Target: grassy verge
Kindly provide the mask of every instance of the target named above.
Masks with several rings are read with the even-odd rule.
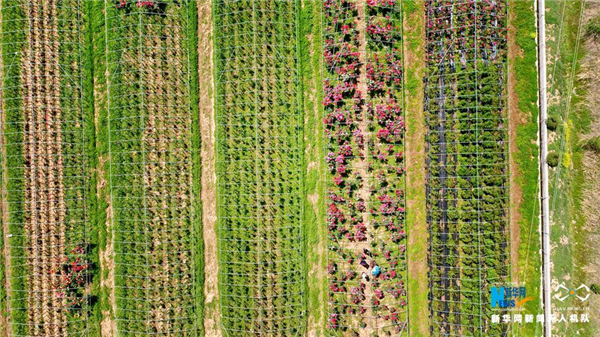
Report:
[[[516,77],[514,92],[516,96],[519,120],[516,129],[516,142],[517,152],[512,154],[512,160],[516,161],[517,172],[511,172],[515,177],[518,186],[522,192],[522,201],[518,209],[520,216],[519,224],[520,232],[520,244],[518,248],[518,280],[526,285],[528,294],[534,296],[534,300],[525,305],[526,313],[533,314],[541,313],[540,286],[540,238],[538,229],[539,225],[538,166],[538,147],[536,143],[538,132],[537,120],[538,116],[537,98],[538,94],[536,62],[537,58],[536,35],[536,19],[533,1],[509,1],[510,25],[515,29],[514,40],[517,48],[515,60],[510,60],[511,64],[510,70]],[[541,324],[526,324],[515,327],[516,335],[527,336],[538,336],[541,332]]]
[[[323,137],[322,108],[321,102],[322,98],[322,76],[321,72],[322,48],[321,21],[322,14],[321,2],[304,0],[300,10],[300,67],[302,91],[302,105],[304,128],[304,158],[303,162],[304,180],[304,188],[303,195],[305,208],[304,214],[307,275],[308,311],[308,330],[319,336],[324,335],[326,323],[325,313],[327,280],[325,275],[326,251],[325,242],[326,238],[325,223],[325,202],[321,199],[324,195]]]
[[[6,278],[6,267],[4,239],[5,235],[3,225],[0,229],[0,321],[1,325],[0,332],[1,334],[8,335],[8,315],[6,303],[7,297],[6,289],[8,280]],[[4,169],[5,171],[4,162],[5,162],[4,155],[4,141],[3,137],[4,131],[4,121],[3,116],[0,116],[0,138],[0,145],[2,148],[2,152],[0,152],[0,186],[2,186],[2,191],[5,191],[4,178]],[[1,78],[0,87],[2,87],[4,75],[3,74],[4,66],[2,45],[0,45],[0,80]],[[3,205],[4,203],[4,193],[0,193],[0,199]],[[2,22],[2,6],[0,2],[0,22]],[[0,36],[2,36],[3,27],[0,24]],[[4,216],[4,210],[3,207],[0,211],[0,215]],[[0,105],[3,101],[2,96],[0,92]],[[3,223],[3,219],[0,223]]]
[[[204,280],[205,276],[204,271],[204,242],[202,224],[201,177],[201,173],[202,165],[200,155],[201,140],[199,118],[200,118],[199,105],[199,81],[198,60],[199,56],[198,49],[198,9],[195,1],[190,1],[188,7],[188,19],[187,24],[190,82],[190,108],[192,116],[192,159],[193,165],[192,180],[193,184],[192,189],[193,200],[192,207],[192,221],[195,251],[194,254],[195,280],[195,289],[196,323],[199,335],[204,336]]]
[[[25,19],[25,14],[19,6],[6,7],[3,2],[2,9],[2,22],[3,42],[7,42],[6,38],[10,37],[12,43],[3,43],[2,47],[3,73],[3,93],[4,132],[5,156],[4,160],[7,170],[2,172],[3,177],[24,177],[21,160],[23,153],[22,146],[17,145],[23,143],[21,100],[15,99],[6,99],[10,97],[21,97],[19,86],[23,86],[20,79],[21,50],[19,46],[26,41],[25,31],[19,31],[14,22]],[[25,230],[18,224],[26,222],[23,211],[24,196],[22,193],[6,193],[4,201],[8,204],[7,213],[2,215],[9,221],[8,232],[14,235],[10,240],[9,256],[24,256],[25,241],[23,235]],[[14,308],[20,308],[24,310],[16,310],[11,313],[11,326],[13,335],[28,335],[27,325],[22,324],[27,322],[27,303],[22,296],[12,296],[7,306]],[[26,273],[25,268],[15,267],[14,262],[10,267],[10,273],[11,291],[16,292],[25,291],[26,287],[25,283]],[[3,179],[3,191],[15,190],[19,191],[24,189],[22,179]],[[10,35],[4,32],[12,32]]]
[[[86,173],[87,177],[86,196],[86,220],[88,224],[87,234],[89,258],[93,268],[91,287],[91,314],[87,324],[88,332],[93,335],[100,334],[100,323],[102,317],[99,300],[102,296],[100,286],[100,257],[99,252],[101,245],[100,240],[104,240],[101,229],[105,215],[104,209],[100,207],[99,196],[97,189],[98,185],[98,167],[97,138],[95,120],[95,99],[94,95],[95,85],[94,73],[95,69],[94,58],[94,34],[99,15],[94,15],[94,2],[86,2],[83,7],[82,42],[82,54],[83,72],[82,77],[83,117],[85,128]]]
[[[552,61],[548,64],[549,82],[549,92],[554,96],[549,105],[549,117],[558,121],[556,131],[549,130],[550,136],[549,152],[558,153],[559,164],[549,172],[551,224],[552,257],[553,265],[552,276],[559,284],[563,283],[568,287],[576,287],[585,281],[586,272],[583,268],[587,263],[588,258],[584,247],[575,244],[585,240],[585,220],[581,206],[584,180],[583,171],[583,150],[579,145],[579,136],[589,128],[591,121],[590,113],[581,102],[585,96],[585,92],[577,80],[580,62],[585,54],[582,38],[578,33],[583,1],[550,2],[547,18],[548,32],[548,59]],[[572,324],[558,323],[553,326],[553,333],[559,336],[567,335],[594,336],[591,324]],[[577,300],[568,300],[563,303],[556,303],[557,308],[569,306],[581,306]],[[566,311],[565,316],[574,312]]]
[[[86,28],[84,56],[86,60],[85,91],[87,108],[86,112],[89,117],[88,127],[94,129],[89,131],[93,138],[87,140],[90,153],[94,154],[89,163],[91,177],[93,177],[94,183],[90,182],[90,188],[94,188],[93,193],[88,193],[90,197],[95,197],[95,207],[91,208],[88,216],[91,227],[95,229],[96,255],[100,261],[99,253],[106,250],[110,241],[109,230],[106,225],[108,220],[109,197],[108,143],[107,80],[105,74],[106,70],[104,2],[98,1],[90,1],[85,3],[84,14],[87,26]],[[97,318],[98,324],[105,320],[111,321],[114,316],[110,296],[112,289],[103,281],[109,277],[109,271],[99,260],[98,265],[99,272],[94,283],[98,287],[94,291],[98,297],[94,314]]]
[[[406,224],[409,243],[407,249],[409,270],[408,283],[408,306],[409,334],[416,336],[425,336],[429,335],[427,284],[428,284],[427,249],[427,230],[425,196],[424,186],[425,182],[425,130],[423,110],[423,77],[425,65],[424,44],[424,20],[425,10],[423,1],[404,1],[403,5],[404,17],[404,31],[405,96],[406,140],[407,180],[406,195],[407,205]]]

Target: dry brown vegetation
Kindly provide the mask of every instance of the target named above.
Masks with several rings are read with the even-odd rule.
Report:
[[[193,176],[192,121],[190,95],[187,15],[189,4],[177,2],[138,6],[133,1],[120,8],[108,7],[108,40],[116,42],[108,46],[110,114],[111,207],[114,226],[116,320],[118,333],[133,334],[194,335],[197,331],[195,293],[195,234],[193,224],[196,220],[194,214]]]
[[[600,252],[597,248],[600,244],[600,207],[599,201],[600,197],[600,153],[585,149],[582,160],[584,178],[582,196],[582,209],[585,220],[585,240],[582,246],[588,261],[583,267],[588,285],[595,284],[600,284]],[[589,131],[580,136],[583,142],[600,135],[600,78],[597,73],[600,68],[600,38],[587,37],[584,44],[586,55],[581,62],[581,70],[577,79],[583,82],[583,86],[586,92],[583,103],[585,107],[591,114],[591,124]],[[590,299],[590,324],[595,327],[600,326],[600,298],[596,295]],[[588,2],[585,13],[584,22],[588,22],[600,14],[600,3]],[[597,327],[594,332],[598,333]]]
[[[56,17],[56,1],[45,1],[40,4],[28,6],[30,21],[32,26],[28,38],[28,45],[22,73],[25,94],[23,103],[24,109],[26,144],[24,149],[25,163],[25,207],[26,219],[25,230],[28,237],[27,262],[29,270],[28,287],[28,316],[31,333],[35,335],[61,335],[65,333],[66,317],[64,309],[67,305],[66,298],[60,298],[52,285],[60,283],[60,276],[57,271],[65,257],[65,202],[64,198],[62,146],[60,96],[60,78],[58,40]]]

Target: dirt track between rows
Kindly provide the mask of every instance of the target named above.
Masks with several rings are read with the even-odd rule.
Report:
[[[222,335],[220,327],[219,306],[217,238],[216,233],[217,222],[215,153],[215,133],[214,90],[213,65],[212,23],[211,12],[212,0],[198,2],[198,39],[200,92],[199,93],[200,100],[199,109],[200,114],[201,152],[202,167],[201,180],[202,215],[204,247],[204,259],[205,281],[204,287],[205,307],[204,327],[206,336],[220,337]]]

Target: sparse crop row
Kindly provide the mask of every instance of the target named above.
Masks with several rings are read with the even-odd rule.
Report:
[[[301,189],[302,150],[298,87],[296,35],[297,1],[244,0],[240,1],[214,1],[216,104],[216,112],[219,262],[219,282],[222,324],[227,334],[234,336],[251,335],[290,336],[297,335],[304,331],[304,276]]]
[[[427,201],[430,238],[429,262],[430,266],[430,290],[431,330],[434,335],[504,335],[503,325],[490,325],[489,286],[508,282],[509,271],[507,263],[509,254],[508,237],[507,125],[505,117],[506,23],[506,3],[502,1],[427,1],[427,67],[425,106],[428,126],[427,143]]]
[[[146,334],[186,336],[197,334],[197,310],[195,300],[194,227],[194,198],[192,190],[193,156],[191,124],[193,119],[190,98],[188,51],[188,3],[177,1],[155,2],[140,4],[135,1],[123,2],[107,2],[106,19],[109,107],[110,186],[115,256],[115,288],[117,329],[120,335],[135,336]]]
[[[10,0],[2,2],[2,111],[5,123],[3,133],[5,142],[6,184],[5,188],[9,211],[3,221],[7,221],[10,271],[8,271],[11,321],[11,334],[21,336],[32,335],[80,335],[85,332],[88,309],[87,290],[90,266],[87,251],[85,197],[86,182],[85,143],[81,96],[80,21],[81,2],[76,0],[55,1],[47,0],[37,2]]]
[[[401,28],[402,13],[399,1],[387,0],[357,1],[329,0],[324,2],[324,60],[326,69],[323,104],[325,112],[326,158],[328,173],[327,204],[329,301],[328,328],[332,335],[365,334],[369,331],[379,334],[402,334],[407,327],[406,304],[406,236],[404,224],[404,142],[402,33]]]

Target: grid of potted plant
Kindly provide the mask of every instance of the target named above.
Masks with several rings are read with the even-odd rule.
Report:
[[[136,6],[141,2],[130,0],[125,7],[106,6],[107,65],[110,76],[109,86],[110,108],[109,123],[110,183],[115,259],[115,318],[118,332],[126,336],[156,334],[194,335],[198,329],[195,320],[197,312],[194,294],[194,276],[196,272],[194,245],[194,201],[192,197],[193,175],[192,166],[194,149],[192,135],[189,128],[191,124],[190,95],[187,77],[190,72],[188,60],[188,2],[164,0],[154,6]]]
[[[84,281],[80,278],[72,279],[72,271],[61,270],[72,248],[86,241],[86,199],[83,195],[87,188],[85,145],[87,128],[82,109],[80,72],[83,66],[81,59],[81,0],[42,0],[33,2],[17,0],[4,1],[0,9],[1,40],[3,57],[0,66],[3,72],[1,87],[5,160],[2,174],[5,178],[6,206],[4,222],[9,245],[6,260],[6,287],[0,287],[0,305],[9,312],[7,324],[8,334],[16,336],[73,335],[84,333],[86,321],[90,318],[88,301],[91,296]],[[80,262],[90,258],[82,253]]]
[[[504,94],[506,46],[506,1],[488,0],[450,1],[427,1],[427,70],[425,96],[425,109],[428,123],[427,148],[428,175],[427,184],[427,203],[430,238],[430,306],[436,335],[471,335],[483,332],[487,335],[504,335],[506,327],[490,325],[489,292],[484,291],[490,283],[507,280],[509,273],[507,265],[509,251],[507,227],[507,133],[504,112],[505,103]]]
[[[296,1],[249,0],[235,1],[214,1],[215,19],[215,58],[217,71],[221,74],[216,84],[216,133],[219,239],[219,290],[221,308],[225,308],[220,317],[225,336],[294,336],[304,334],[304,272],[303,267],[301,200],[301,153],[299,127],[297,73],[294,63],[296,59]]]
[[[403,120],[401,13],[399,2],[391,0],[372,0],[362,4],[357,2],[326,0],[324,4],[324,57],[326,72],[323,103],[325,112],[326,160],[328,175],[327,201],[329,306],[328,329],[335,335],[358,333],[364,329],[383,334],[400,333],[406,329],[406,297],[405,280],[406,276],[404,212],[404,163],[403,144],[405,125]]]

